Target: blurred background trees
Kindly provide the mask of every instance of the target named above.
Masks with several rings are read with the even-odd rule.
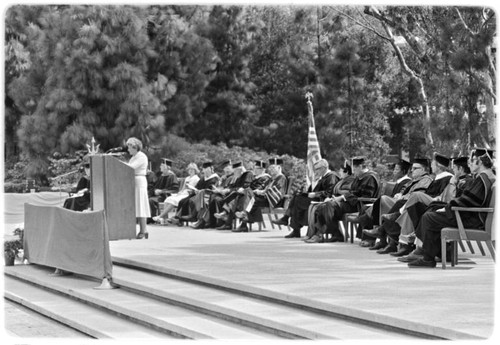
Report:
[[[496,18],[493,9],[478,7],[440,7],[270,6],[198,6],[194,5],[112,6],[38,6],[15,5],[8,8],[5,17],[5,153],[7,162],[26,161],[26,175],[49,174],[50,159],[55,155],[71,155],[84,148],[94,137],[104,151],[122,144],[130,135],[141,139],[152,159],[181,156],[188,145],[199,150],[198,142],[217,146],[305,158],[307,146],[307,109],[304,93],[312,91],[317,133],[323,155],[334,165],[353,155],[366,155],[380,163],[388,154],[413,156],[438,151],[451,156],[465,153],[472,145],[495,147],[496,61]]]

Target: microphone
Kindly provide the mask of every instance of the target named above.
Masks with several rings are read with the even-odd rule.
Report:
[[[108,153],[118,153],[127,152],[129,148],[121,146],[123,147],[116,147],[111,149],[105,152]]]

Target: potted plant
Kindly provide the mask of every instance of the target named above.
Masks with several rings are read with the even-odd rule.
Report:
[[[23,246],[23,236],[24,230],[20,228],[16,228],[13,233],[19,238],[7,239],[4,242],[4,251],[5,265],[10,266],[14,265],[15,259],[19,254],[20,250],[22,250]]]

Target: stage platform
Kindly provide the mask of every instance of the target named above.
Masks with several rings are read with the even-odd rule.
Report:
[[[478,254],[460,253],[458,266],[442,270],[440,265],[433,269],[411,269],[390,255],[379,255],[354,243],[305,244],[301,239],[284,239],[288,231],[273,229],[243,233],[210,229],[197,230],[187,227],[148,225],[149,239],[111,241],[110,246],[113,263],[113,281],[121,288],[104,292],[92,288],[99,283],[74,275],[66,277],[49,277],[47,268],[40,269],[33,265],[18,265],[6,268],[7,283],[6,290],[21,291],[18,279],[31,282],[87,302],[137,320],[146,325],[146,329],[137,330],[135,334],[148,334],[148,328],[154,333],[163,326],[176,337],[203,339],[259,338],[273,340],[277,338],[364,340],[368,339],[405,340],[420,338],[461,340],[498,339],[495,330],[495,265],[491,257]],[[196,318],[178,310],[165,312],[164,302],[205,315],[188,322],[192,329],[181,322]],[[241,325],[236,330],[211,318]],[[159,302],[148,301],[147,309],[141,298],[152,297]],[[33,296],[33,292],[26,291],[26,296]],[[103,330],[99,334],[110,335]]]
[[[438,265],[436,269],[410,268],[389,255],[381,255],[353,243],[336,243],[306,244],[300,239],[285,239],[288,230],[269,230],[240,233],[210,229],[196,230],[189,227],[159,226],[149,226],[150,239],[146,240],[118,241],[111,243],[112,258],[118,262],[134,262],[153,269],[161,268],[165,272],[203,280],[207,282],[280,298],[346,316],[374,321],[451,339],[486,338],[491,336],[494,328],[495,266],[491,257],[478,254],[460,253],[458,266],[444,270]]]

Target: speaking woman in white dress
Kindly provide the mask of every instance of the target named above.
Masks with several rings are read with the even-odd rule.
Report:
[[[142,143],[138,138],[131,137],[126,142],[129,154],[132,156],[128,163],[135,171],[135,201],[136,217],[139,223],[140,230],[136,237],[137,239],[148,238],[148,234],[146,226],[147,218],[151,217],[147,188],[147,181],[146,176],[148,165],[148,158],[142,151]]]

